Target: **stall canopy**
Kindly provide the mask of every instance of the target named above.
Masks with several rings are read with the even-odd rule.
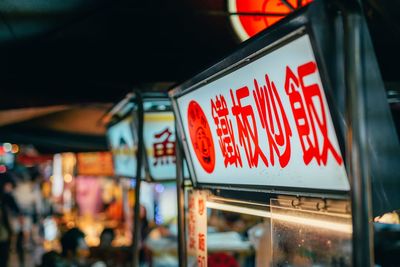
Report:
[[[29,144],[34,144],[38,150],[44,153],[48,153],[68,151],[96,151],[107,150],[107,146],[105,136],[105,130],[100,121],[105,112],[111,107],[111,104],[102,104],[53,106],[45,107],[8,110],[0,111],[0,140],[16,143]]]

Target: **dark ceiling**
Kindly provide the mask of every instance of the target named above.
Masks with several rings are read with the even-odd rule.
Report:
[[[184,81],[235,50],[239,43],[231,28],[226,10],[226,0],[144,0],[64,0],[60,1],[38,0],[1,0],[0,5],[0,110],[5,110],[32,107],[51,107],[63,105],[71,106],[84,104],[101,106],[105,113],[109,104],[114,103],[135,87],[144,90],[166,90],[173,83]],[[396,88],[399,80],[396,65],[400,60],[400,20],[399,16],[400,4],[390,0],[367,0],[364,4],[378,58],[385,80],[392,82]],[[100,132],[91,133],[80,130],[85,126],[69,124],[69,132],[40,121],[49,121],[49,113],[35,117],[15,121],[14,125],[3,125],[0,132],[0,141],[12,138],[18,141],[27,133],[31,133],[34,137],[26,141],[37,143],[51,150],[95,149],[96,145],[85,147],[81,144],[93,137],[100,137],[102,141],[97,143],[97,149],[105,149],[104,129]],[[51,142],[45,143],[49,136],[60,136],[57,147]],[[75,134],[79,137],[66,148],[61,146]],[[78,116],[76,110],[70,114],[71,118]],[[51,121],[57,121],[53,116]],[[60,110],[53,114],[60,114]]]
[[[0,74],[1,90],[7,92],[7,96],[0,99],[1,108],[89,102],[115,102],[134,86],[142,87],[155,82],[177,82],[189,77],[214,62],[234,49],[237,44],[235,37],[231,31],[228,18],[220,15],[210,15],[210,11],[224,11],[224,1],[187,1],[173,0],[169,1],[153,0],[140,1],[124,0],[67,0],[59,1],[37,0],[2,0],[0,4],[1,20],[0,35],[2,47],[0,51]]]

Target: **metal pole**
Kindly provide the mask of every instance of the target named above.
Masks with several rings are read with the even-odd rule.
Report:
[[[187,256],[186,235],[185,203],[184,190],[185,185],[184,178],[184,174],[183,172],[184,168],[183,157],[183,153],[181,143],[178,137],[176,139],[176,173],[177,177],[176,181],[177,193],[178,215],[178,247],[179,267],[187,267]],[[176,135],[177,137],[177,126],[175,123]]]
[[[139,265],[140,246],[141,240],[140,202],[140,192],[142,168],[143,154],[143,118],[144,114],[143,109],[143,104],[140,92],[135,94],[136,98],[137,110],[137,135],[138,139],[137,162],[136,176],[135,195],[134,215],[133,248],[133,261],[132,263],[133,267],[138,267]]]
[[[346,154],[348,173],[350,177],[351,187],[353,231],[353,260],[354,266],[366,267],[374,265],[373,236],[372,213],[371,188],[371,180],[369,168],[366,111],[366,95],[363,86],[365,74],[363,71],[363,64],[362,33],[363,21],[361,9],[357,1],[353,2],[352,7],[347,0],[344,6],[345,69],[346,97],[346,119],[347,123]]]

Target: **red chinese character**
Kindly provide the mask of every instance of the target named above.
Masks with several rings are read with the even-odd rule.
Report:
[[[195,235],[195,221],[191,219],[190,220],[188,223],[189,236],[192,237],[196,236]]]
[[[224,158],[224,163],[225,167],[235,164],[236,168],[238,165],[242,168],[242,162],[240,154],[239,149],[236,143],[231,120],[228,118],[229,112],[224,95],[219,95],[221,96],[216,96],[215,103],[212,99],[211,102],[212,114],[217,130],[217,135],[219,139],[219,143],[222,154]]]
[[[203,256],[199,255],[197,259],[198,267],[204,267],[208,266],[206,264],[205,256]]]
[[[235,93],[236,94],[237,102],[232,90],[230,90],[233,105],[232,109],[232,113],[236,118],[237,123],[238,127],[238,131],[240,144],[245,150],[247,160],[250,168],[258,166],[258,161],[260,157],[266,166],[268,166],[268,162],[260,147],[259,147],[257,127],[253,110],[251,105],[246,105],[242,106],[242,100],[249,96],[249,91],[248,86],[237,89]]]
[[[270,81],[268,75],[265,75],[266,82],[266,86],[259,86],[257,80],[254,79],[255,91],[254,89],[253,94],[262,125],[267,134],[270,150],[270,161],[273,167],[274,166],[275,160],[275,153],[278,157],[280,166],[285,167],[289,162],[291,154],[291,148],[290,139],[292,135],[291,129],[278,92],[274,83]]]
[[[204,199],[203,198],[199,198],[198,201],[198,212],[201,217],[204,213],[205,207]]]
[[[191,237],[189,239],[189,249],[194,250],[196,246],[194,245],[196,245],[195,238]]]
[[[154,161],[153,165],[156,166],[160,161],[161,165],[165,164],[169,164],[169,158],[172,158],[172,162],[175,162],[175,142],[169,140],[172,135],[172,133],[168,127],[165,130],[153,136],[157,139],[162,139],[160,138],[165,137],[160,142],[156,142],[153,144],[154,156],[155,161]]]
[[[202,233],[198,233],[198,248],[199,250],[204,252],[206,248],[205,234]]]
[[[329,149],[339,165],[341,165],[343,161],[340,155],[335,149],[329,139],[326,114],[321,88],[317,84],[305,85],[304,78],[318,71],[315,62],[309,62],[297,67],[298,75],[296,76],[290,68],[286,66],[285,90],[289,98],[303,152],[303,160],[306,165],[308,165],[314,157],[319,165],[326,165],[328,156]],[[320,139],[318,139],[317,130],[320,135]],[[300,87],[303,94],[300,93]],[[322,139],[322,148],[320,142]]]
[[[194,211],[191,211],[190,214],[190,220],[193,222],[197,221],[196,220],[196,216]]]
[[[195,203],[195,199],[193,195],[191,195],[189,199],[189,201],[188,205],[189,211],[193,210]]]

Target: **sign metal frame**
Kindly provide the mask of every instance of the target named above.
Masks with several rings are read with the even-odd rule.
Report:
[[[135,115],[135,110],[131,110],[125,114],[120,118],[117,120],[113,121],[106,125],[106,129],[107,143],[108,147],[112,150],[113,147],[112,147],[109,135],[109,129],[112,127],[125,120],[131,118],[132,122],[129,126],[130,126],[130,130],[132,134],[133,139],[136,132],[135,133],[136,130],[133,124],[134,119]],[[112,152],[112,158],[114,169],[114,176],[119,177],[124,177],[132,179],[137,179],[136,174],[133,176],[123,175],[115,173],[115,167],[116,165],[115,160],[115,156]],[[138,141],[133,140],[136,147],[136,153],[135,157],[136,163],[136,168],[138,168],[137,161],[138,145]],[[144,177],[142,177],[142,180],[144,180]],[[133,171],[136,172],[136,171],[137,170]]]
[[[177,149],[178,137],[177,133],[176,120],[176,116],[173,111],[172,104],[170,100],[167,95],[161,94],[143,94],[143,102],[145,103],[153,101],[157,102],[161,102],[165,101],[171,104],[171,106],[163,110],[144,110],[143,116],[149,113],[172,113],[174,117],[173,123],[174,127],[175,140],[176,144],[175,149]],[[147,153],[146,144],[143,140],[144,149],[143,158],[144,156],[143,166],[145,171],[146,181],[153,183],[162,183],[175,182],[177,178],[177,174],[173,177],[164,178],[160,179],[154,178],[151,172],[150,163],[150,157],[152,156]],[[133,128],[138,127],[134,123]],[[188,165],[187,163],[183,162],[183,168],[185,164]],[[144,125],[147,123],[143,120]],[[188,179],[188,176],[184,178],[184,179]]]

